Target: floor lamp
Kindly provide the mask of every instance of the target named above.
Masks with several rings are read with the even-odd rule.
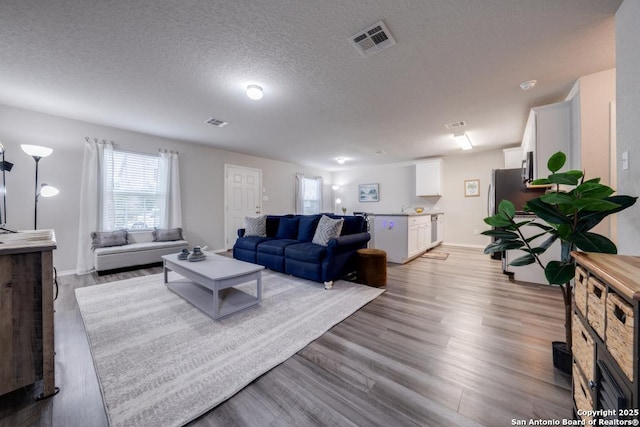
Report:
[[[52,197],[58,194],[60,192],[54,187],[44,184],[39,189],[38,182],[38,173],[39,161],[43,158],[49,156],[53,150],[47,147],[32,145],[28,145],[22,144],[21,147],[24,152],[29,155],[32,156],[36,163],[35,176],[35,187],[34,210],[34,230],[37,229],[37,208],[38,200],[41,195],[44,197]]]

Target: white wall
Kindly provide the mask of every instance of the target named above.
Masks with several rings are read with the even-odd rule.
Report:
[[[487,215],[488,188],[491,181],[491,170],[504,168],[504,155],[501,149],[474,153],[467,153],[445,157],[445,166],[444,195],[442,199],[441,207],[445,213],[444,239],[446,243],[450,243],[483,247],[490,243],[490,239],[478,233],[491,228],[482,221]],[[464,197],[464,180],[480,179],[480,197]]]
[[[340,185],[340,189],[334,195],[342,200],[342,204],[348,208],[348,212],[361,211],[372,213],[399,213],[402,206],[422,206],[428,210],[435,209],[444,211],[444,243],[483,247],[490,242],[487,237],[473,233],[483,231],[488,228],[483,220],[487,215],[487,195],[491,169],[504,168],[504,154],[500,149],[483,152],[476,152],[444,157],[443,168],[443,197],[421,197],[415,195],[415,167],[413,163],[386,165],[373,168],[356,169],[334,173],[334,183]],[[358,184],[380,183],[380,202],[358,202]],[[480,197],[464,197],[464,180],[480,179]]]
[[[637,44],[640,39],[640,28],[637,23],[640,12],[640,0],[625,0],[616,13],[616,92],[617,114],[617,186],[618,194],[636,196],[640,195],[640,83],[637,78],[640,73],[640,51]],[[619,254],[640,255],[640,206],[637,202],[633,207],[618,214],[617,223],[617,242]],[[629,158],[629,170],[623,170],[621,158],[623,152],[628,152]]]
[[[183,226],[186,237],[192,245],[208,245],[210,249],[224,249],[224,163],[262,169],[264,186],[269,201],[263,202],[263,212],[271,214],[292,213],[294,208],[294,177],[296,172],[302,172],[311,176],[323,176],[325,183],[325,210],[331,210],[331,173],[289,163],[235,153],[204,146],[57,117],[12,107],[0,105],[0,140],[7,149],[6,160],[14,163],[13,170],[7,174],[7,190],[8,228],[20,230],[33,229],[35,162],[20,149],[20,144],[44,145],[54,149],[52,155],[40,161],[40,181],[56,186],[61,192],[58,196],[48,199],[41,198],[38,204],[38,229],[50,228],[55,229],[58,247],[54,254],[54,264],[59,271],[75,270],[80,185],[84,137],[114,140],[116,148],[139,152],[156,154],[160,148],[179,151],[183,210]]]

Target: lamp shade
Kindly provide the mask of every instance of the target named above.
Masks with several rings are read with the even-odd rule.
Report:
[[[59,194],[59,190],[55,187],[51,186],[47,184],[42,184],[40,191],[40,196],[47,198],[49,197],[53,197]]]
[[[21,144],[21,149],[27,154],[31,156],[41,158],[49,156],[53,150],[50,148],[41,146]]]

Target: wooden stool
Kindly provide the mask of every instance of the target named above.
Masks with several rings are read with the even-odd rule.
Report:
[[[357,282],[378,287],[386,286],[387,278],[387,259],[385,250],[365,248],[357,251],[358,258],[357,263]]]

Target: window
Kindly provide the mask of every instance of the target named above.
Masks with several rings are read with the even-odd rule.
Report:
[[[103,210],[103,229],[107,230],[122,229],[148,229],[159,226],[159,207],[157,191],[159,158],[157,156],[113,150],[109,150],[105,155],[104,163],[105,171]]]
[[[321,212],[322,202],[322,178],[319,177],[315,178],[308,178],[304,177],[302,180],[302,199],[303,205],[302,214],[315,214]]]

